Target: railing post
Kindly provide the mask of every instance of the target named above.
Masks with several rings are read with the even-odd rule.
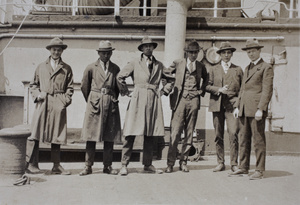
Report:
[[[289,12],[289,18],[293,18],[293,11],[292,11],[294,8],[294,0],[290,0],[290,8],[291,10]],[[298,15],[299,15],[299,14],[298,13]]]
[[[218,9],[217,11],[218,5],[218,0],[214,0],[214,17],[217,17],[217,15]]]
[[[115,0],[114,3],[114,16],[119,16],[120,14],[120,0]]]
[[[143,0],[143,16],[146,16],[147,15],[146,10],[147,12],[147,0]]]
[[[78,13],[78,0],[73,0],[72,3],[72,15],[75,16],[76,14],[77,11]]]

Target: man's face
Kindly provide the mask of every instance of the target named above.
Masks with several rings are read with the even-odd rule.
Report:
[[[100,57],[100,60],[105,63],[109,61],[111,56],[112,56],[112,51],[99,51],[98,53]]]
[[[51,57],[55,60],[61,57],[62,53],[63,53],[63,49],[60,47],[51,47],[50,49]]]
[[[144,55],[148,56],[152,56],[153,51],[154,49],[154,45],[152,44],[143,44],[141,49]]]
[[[251,49],[247,49],[246,51],[249,58],[252,62],[255,61],[260,57],[261,49],[253,48]]]
[[[221,52],[220,55],[220,56],[223,62],[224,61],[225,63],[229,62],[233,54],[234,53],[230,50],[225,50]]]
[[[192,62],[193,62],[197,59],[199,51],[187,51],[187,58]]]

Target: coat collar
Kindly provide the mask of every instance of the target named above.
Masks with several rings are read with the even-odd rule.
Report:
[[[57,74],[64,66],[65,63],[64,63],[60,57],[59,62],[56,69],[53,71],[53,67],[52,69],[50,61],[51,56],[49,56],[49,57],[46,61],[46,65],[48,66],[46,66],[49,71],[51,75],[51,78]]]
[[[112,70],[112,65],[111,61],[109,61],[109,65],[107,69],[108,69],[107,71],[107,75],[104,70],[104,69],[101,65],[100,61],[100,57],[95,63],[96,64],[94,64],[96,68],[97,66],[97,70],[101,76],[101,77],[105,79],[105,81],[108,79],[111,74]]]
[[[246,76],[248,72],[249,72],[248,77],[246,78],[245,82],[247,82],[256,72],[260,70],[261,67],[263,62],[264,62],[261,58],[255,66],[254,64],[254,67],[249,71],[249,64],[248,66],[247,66],[245,70],[245,72]]]

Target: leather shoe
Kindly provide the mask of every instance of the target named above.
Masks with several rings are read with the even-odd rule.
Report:
[[[126,176],[128,174],[128,170],[126,166],[122,166],[122,168],[120,170],[119,174],[122,176]]]
[[[60,164],[58,165],[54,165],[51,171],[52,174],[58,174],[65,175],[69,175],[72,173],[70,171],[66,171]]]
[[[264,178],[263,177],[263,172],[259,171],[255,171],[255,173],[251,175],[250,175],[249,179],[252,180],[256,180]]]
[[[173,172],[173,166],[168,166],[165,171],[166,173],[170,173]]]
[[[148,165],[150,166],[144,166],[144,171],[151,173],[155,173],[156,172],[156,168],[152,165]]]
[[[226,170],[225,169],[225,165],[222,163],[218,164],[213,170],[213,172],[218,172]]]
[[[41,173],[41,171],[38,167],[33,165],[30,163],[29,163],[27,168],[26,171],[28,173],[32,174],[36,174]]]
[[[91,166],[87,166],[83,169],[85,170],[82,170],[79,174],[80,176],[84,176],[87,175],[92,174],[92,170]]]
[[[230,174],[233,175],[237,175],[248,174],[249,173],[248,170],[244,169],[238,169],[234,172]]]
[[[183,172],[189,172],[189,170],[187,166],[185,165],[187,164],[182,164],[179,166],[179,170],[181,170]]]
[[[231,168],[232,172],[236,172],[238,170],[238,166],[234,165],[232,165]]]
[[[103,173],[115,175],[119,174],[118,173],[118,171],[113,169],[111,166],[105,166],[103,169]]]

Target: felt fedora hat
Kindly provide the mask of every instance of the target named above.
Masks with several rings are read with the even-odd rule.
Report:
[[[155,48],[156,48],[158,44],[152,40],[152,39],[147,36],[145,36],[142,40],[140,45],[138,46],[138,50],[143,51],[141,50],[143,45],[148,44],[153,44],[155,50]]]
[[[111,51],[116,49],[111,47],[113,46],[112,45],[110,41],[106,40],[106,41],[103,40],[99,42],[99,48],[97,50],[98,52],[105,51]]]
[[[258,41],[258,40],[254,38],[255,39],[248,39],[246,42],[246,46],[243,48],[241,49],[245,51],[246,50],[250,49],[255,48],[259,49],[264,47],[265,46],[261,46]]]
[[[56,37],[54,38],[50,41],[49,45],[46,46],[46,49],[50,50],[52,46],[53,47],[61,47],[63,50],[67,48],[67,45],[63,43],[63,42],[60,38]]]
[[[195,51],[199,51],[201,48],[199,45],[196,40],[193,40],[186,42],[184,49],[184,51],[188,52]]]
[[[236,51],[236,48],[232,47],[230,42],[228,41],[224,42],[221,42],[221,44],[219,50],[218,50],[215,52],[219,54],[223,51],[226,50],[231,50],[232,52]]]

